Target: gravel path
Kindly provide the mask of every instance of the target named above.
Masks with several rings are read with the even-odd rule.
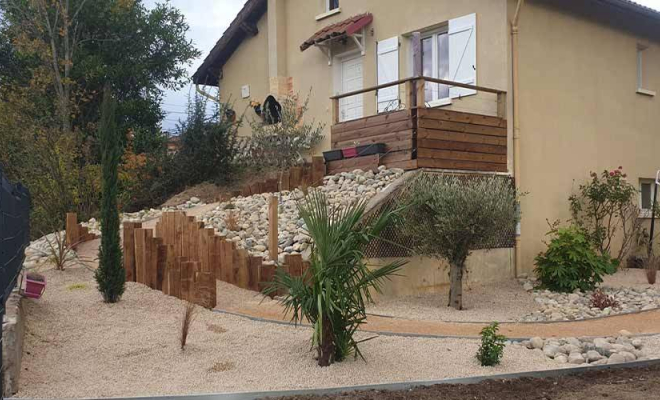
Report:
[[[184,308],[183,302],[138,284],[129,283],[121,303],[109,306],[101,302],[90,269],[74,266],[63,272],[47,270],[48,287],[41,300],[26,300],[27,330],[19,397],[56,398],[110,397],[328,387],[409,380],[423,380],[554,368],[558,365],[538,353],[515,346],[507,346],[503,364],[495,368],[481,368],[473,358],[478,346],[477,340],[409,338],[385,336],[364,343],[361,348],[368,362],[352,360],[325,368],[318,368],[309,349],[309,329],[256,322],[242,318],[201,310],[197,314],[185,352],[179,349],[178,338],[180,318]],[[373,335],[360,334],[362,339]]]
[[[463,296],[464,310],[459,311],[447,306],[448,296],[448,286],[442,292],[395,298],[380,298],[376,304],[368,307],[368,312],[373,314],[411,319],[428,320],[457,321],[464,322],[517,321],[520,317],[538,309],[533,296],[524,290],[522,286],[516,281],[511,280],[489,285],[472,285],[464,287]]]

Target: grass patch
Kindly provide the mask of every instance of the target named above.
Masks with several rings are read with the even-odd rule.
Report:
[[[81,290],[87,289],[88,286],[86,284],[80,283],[76,283],[78,284],[73,284],[68,286],[67,289],[68,290],[70,291]]]

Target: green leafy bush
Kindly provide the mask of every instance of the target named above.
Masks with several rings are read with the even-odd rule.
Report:
[[[503,351],[505,346],[506,336],[497,334],[498,330],[498,322],[493,322],[492,324],[483,328],[481,332],[481,345],[477,354],[477,358],[482,366],[494,366],[499,364],[503,355]]]
[[[578,289],[582,291],[593,290],[603,279],[603,275],[615,273],[617,264],[608,254],[599,255],[594,249],[591,242],[583,230],[574,225],[564,228],[555,228],[549,233],[555,236],[548,245],[546,252],[538,255],[535,260],[537,266],[535,270],[543,288],[558,292],[572,292]]]
[[[605,170],[600,175],[591,171],[589,182],[580,185],[577,193],[569,197],[570,209],[573,221],[585,234],[600,255],[613,255],[620,264],[626,258],[635,245],[635,240],[639,234],[643,220],[639,216],[638,191],[636,187],[627,180],[627,174],[623,173],[623,169],[620,165],[618,168],[610,171]]]

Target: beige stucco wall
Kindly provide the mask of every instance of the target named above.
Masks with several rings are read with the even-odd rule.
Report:
[[[560,9],[577,3],[566,0],[554,0],[561,8],[549,6],[546,0],[527,0],[520,21],[520,48],[521,190],[528,193],[522,201],[522,272],[532,271],[534,257],[545,248],[543,244],[547,230],[546,220],[569,219],[567,197],[592,172],[623,165],[631,180],[636,186],[639,178],[651,178],[660,166],[659,148],[660,104],[658,98],[637,94],[637,44],[646,44],[644,80],[646,88],[660,93],[660,36],[637,33],[634,27],[614,28],[615,15],[600,19],[589,17],[594,9],[586,9],[584,15]],[[477,12],[477,41],[478,85],[511,90],[510,41],[508,22],[513,16],[517,0],[417,0],[411,3],[392,0],[362,0],[342,1],[342,13],[317,21],[314,17],[322,12],[322,0],[287,0],[277,12],[284,12],[285,33],[278,26],[278,48],[286,53],[284,60],[279,56],[277,70],[293,78],[293,90],[304,97],[311,92],[308,119],[326,123],[325,138],[317,153],[330,148],[331,95],[335,94],[335,66],[329,66],[327,57],[315,47],[300,53],[299,47],[302,42],[323,27],[363,12],[372,12],[375,18],[368,30],[364,60],[364,87],[376,84],[376,42],[401,34],[400,65],[401,77],[410,76],[409,43],[404,36],[411,32],[444,23],[450,19]],[[259,35],[244,42],[224,67],[224,77],[220,82],[222,98],[234,98],[239,114],[249,102],[240,99],[240,87],[249,82],[253,99],[262,101],[269,92],[268,19],[265,15],[259,23]],[[494,99],[486,94],[455,102],[454,108],[475,112],[494,113]],[[512,170],[512,131],[511,96],[509,96],[509,169]],[[365,115],[375,114],[375,95],[364,97]],[[351,41],[333,48],[335,55],[356,49]],[[420,269],[431,268],[428,263],[417,260],[407,268]],[[402,290],[394,286],[390,293],[400,294]],[[240,133],[249,135],[249,127],[244,127]],[[426,287],[418,281],[412,288]],[[421,270],[411,276],[424,276]],[[251,109],[246,116],[256,117]],[[485,258],[473,257],[476,263]]]
[[[269,93],[268,52],[268,20],[265,14],[259,21],[257,27],[259,32],[255,37],[246,38],[223,67],[223,77],[220,82],[220,96],[223,102],[229,101],[239,116],[244,113],[246,119],[254,119],[258,118],[253,109],[248,107],[251,99],[262,102]],[[241,87],[246,84],[250,86],[250,98],[244,100],[241,95]],[[239,130],[239,135],[250,135],[250,130],[247,120]]]
[[[428,258],[414,257],[407,259],[408,263],[402,268],[399,274],[383,284],[382,296],[388,297],[417,295],[425,293],[434,293],[444,290],[449,284],[449,266],[446,262]],[[514,256],[513,249],[494,249],[490,250],[478,250],[471,253],[466,262],[466,273],[463,281],[465,285],[490,283],[512,279],[514,272]],[[369,261],[370,267],[377,268],[392,260],[386,259],[374,259]],[[373,293],[378,297],[382,294]]]
[[[523,269],[529,271],[533,268],[533,258],[546,247],[541,243],[547,230],[546,220],[569,219],[568,197],[578,184],[586,180],[590,171],[600,171],[623,166],[631,182],[637,185],[638,179],[654,177],[656,170],[660,168],[660,99],[637,94],[637,44],[642,43],[650,46],[645,52],[645,83],[648,89],[660,92],[660,42],[641,36],[630,31],[617,29],[608,24],[546,6],[543,1],[533,0],[528,2],[521,16],[520,33],[521,189],[529,193],[522,202],[522,241]]]
[[[286,23],[285,33],[278,35],[279,50],[286,53],[285,61],[286,67],[279,65],[278,69],[293,78],[293,90],[303,98],[310,94],[309,112],[306,119],[326,124],[324,141],[315,152],[319,153],[330,148],[331,103],[329,97],[336,94],[335,86],[337,59],[333,66],[328,65],[328,57],[315,47],[300,52],[300,45],[313,34],[324,27],[352,16],[366,12],[374,14],[374,20],[367,30],[365,54],[363,58],[364,87],[377,85],[376,42],[399,35],[402,44],[400,51],[400,78],[412,76],[412,67],[409,33],[445,24],[448,20],[477,12],[477,85],[505,89],[508,81],[506,2],[489,0],[416,0],[414,5],[396,0],[356,0],[341,2],[341,13],[317,21],[315,17],[323,12],[323,0],[286,0],[283,7],[278,7],[277,12],[285,11],[285,18],[276,18],[281,23]],[[259,35],[243,43],[225,66],[220,84],[222,97],[235,99],[236,109],[239,114],[248,102],[241,100],[240,91],[242,85],[250,83],[253,100],[263,101],[268,93],[269,68],[267,16],[259,21]],[[484,93],[455,100],[451,108],[494,115],[497,111],[496,96]],[[376,103],[375,92],[364,95],[364,116],[376,114]],[[353,42],[349,41],[345,44],[337,44],[332,48],[335,56],[358,50]],[[244,126],[240,134],[249,134],[249,128]],[[249,110],[245,116],[255,118],[254,112]]]

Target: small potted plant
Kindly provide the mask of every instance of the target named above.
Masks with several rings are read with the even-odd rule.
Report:
[[[42,295],[45,289],[46,283],[45,277],[41,274],[34,272],[27,272],[25,277],[26,283],[23,295],[27,297],[32,298],[39,299]]]

